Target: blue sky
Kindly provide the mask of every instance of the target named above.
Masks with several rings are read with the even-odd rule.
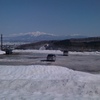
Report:
[[[49,33],[57,35],[67,35],[78,34],[88,36],[100,36],[100,0],[0,0],[0,34],[14,34],[30,32],[34,32],[38,31],[42,32]]]

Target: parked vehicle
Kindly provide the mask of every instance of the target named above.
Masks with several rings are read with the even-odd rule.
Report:
[[[56,59],[56,55],[54,54],[48,54],[47,57],[47,61],[55,61]]]

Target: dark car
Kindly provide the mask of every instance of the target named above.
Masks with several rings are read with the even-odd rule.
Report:
[[[56,55],[54,54],[48,54],[47,57],[47,61],[55,61],[56,59]]]

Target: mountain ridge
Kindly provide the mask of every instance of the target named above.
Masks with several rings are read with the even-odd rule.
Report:
[[[9,42],[34,42],[46,40],[61,40],[65,39],[78,38],[84,38],[87,36],[77,35],[64,35],[66,36],[62,35],[56,35],[43,32],[36,31],[38,32],[34,32],[22,33],[10,35],[8,37],[6,36],[4,37],[4,41]]]

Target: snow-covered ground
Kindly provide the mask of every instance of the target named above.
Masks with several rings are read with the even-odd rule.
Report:
[[[22,66],[1,66],[0,64],[0,100],[99,100],[100,98],[100,76],[98,75],[94,75],[86,73],[70,70],[66,68],[59,66],[52,66],[40,65]]]

